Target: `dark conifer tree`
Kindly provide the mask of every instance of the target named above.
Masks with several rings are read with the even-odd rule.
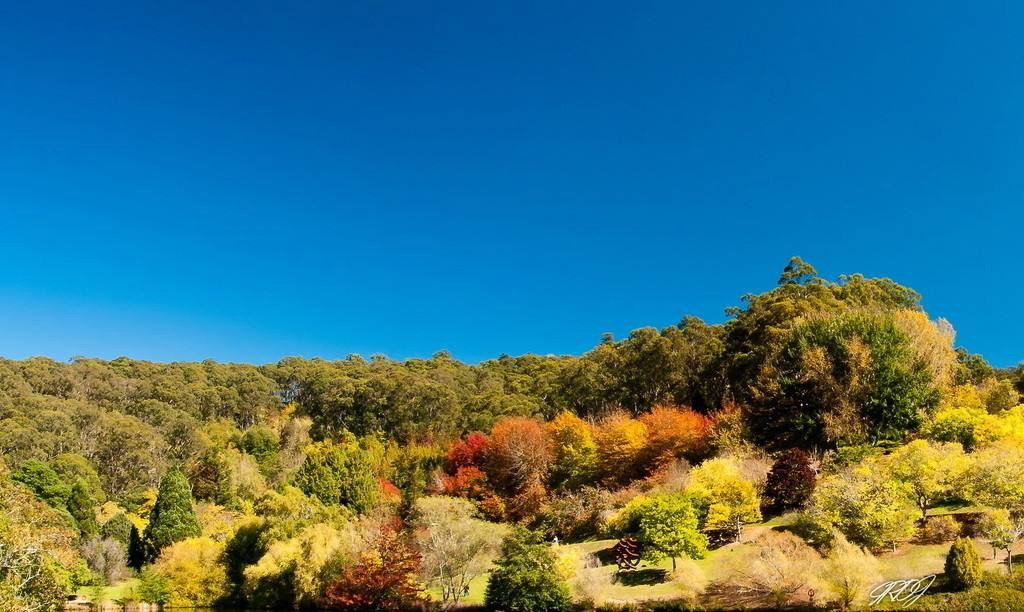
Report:
[[[172,468],[161,480],[158,496],[143,537],[147,561],[153,561],[164,548],[176,542],[192,537],[198,537],[202,532],[194,511],[190,486],[186,477],[178,468]]]

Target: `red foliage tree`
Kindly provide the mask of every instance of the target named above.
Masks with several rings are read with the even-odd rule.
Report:
[[[480,432],[473,432],[453,444],[445,457],[445,471],[450,475],[455,475],[460,468],[474,467],[479,468],[483,466],[489,442],[488,436]]]
[[[420,569],[420,555],[395,530],[383,529],[370,548],[363,553],[357,562],[344,570],[337,580],[328,585],[325,595],[325,603],[330,609],[354,612],[368,610],[402,610],[427,600],[423,588],[417,579]]]
[[[816,480],[816,474],[811,465],[811,458],[805,451],[793,448],[782,453],[773,465],[766,479],[764,495],[767,507],[772,510],[781,511],[799,507],[803,505],[813,492]]]
[[[480,468],[469,466],[467,467],[459,467],[454,475],[447,475],[442,478],[442,492],[447,495],[459,496],[474,499],[480,499],[490,493],[490,489],[487,484],[487,476]]]

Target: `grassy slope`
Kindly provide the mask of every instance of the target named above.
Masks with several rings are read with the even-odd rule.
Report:
[[[942,572],[949,544],[926,545],[906,544],[894,552],[886,552],[878,555],[884,580],[914,578]],[[710,582],[724,579],[728,559],[732,556],[741,554],[750,546],[749,541],[765,530],[789,523],[788,517],[779,517],[765,523],[746,527],[744,531],[743,543],[732,544],[710,552],[705,558],[696,562]],[[659,582],[651,584],[626,585],[621,583],[609,585],[605,592],[606,599],[621,602],[671,598],[679,595],[680,588],[672,582]],[[613,546],[617,541],[610,539],[563,545],[563,548],[582,554],[593,554]],[[976,539],[975,543],[986,569],[997,569],[1003,571],[1005,558],[1002,552],[993,560],[991,549],[984,540]],[[479,576],[472,582],[470,595],[463,600],[466,605],[482,603],[486,584],[486,576]],[[972,511],[972,508],[936,508],[933,515]],[[643,566],[647,569],[671,570],[671,560],[664,560],[658,563]],[[603,565],[601,571],[609,576],[615,572],[615,565]],[[1014,550],[1015,555],[1024,553],[1024,542],[1020,542]]]

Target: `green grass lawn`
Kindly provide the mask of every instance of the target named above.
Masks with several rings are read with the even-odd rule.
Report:
[[[928,510],[928,516],[936,516],[954,514],[972,513],[984,511],[984,508],[964,503],[962,504],[953,504],[934,506]]]
[[[128,590],[138,586],[138,579],[134,578],[130,578],[122,582],[105,588],[102,594],[103,600],[112,602],[121,599]],[[95,594],[95,587],[79,587],[75,592],[75,594],[91,600]]]
[[[485,591],[489,573],[485,573],[476,577],[470,581],[468,594],[459,602],[463,605],[481,605],[484,601]],[[441,601],[441,596],[440,589],[436,587],[432,587],[426,590],[433,601]]]

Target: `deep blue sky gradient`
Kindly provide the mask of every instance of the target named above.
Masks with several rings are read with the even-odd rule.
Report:
[[[265,362],[287,355],[341,357],[351,352],[410,357],[445,349],[470,362],[506,353],[581,353],[608,331],[620,336],[639,326],[671,324],[690,313],[718,323],[743,292],[770,289],[789,255],[800,254],[828,277],[847,272],[889,277],[922,291],[928,311],[955,324],[959,343],[1003,366],[1023,359],[1021,228],[1024,217],[1024,6],[1018,3],[852,2],[567,3],[555,2],[132,2],[3,3],[0,18],[0,356],[89,356]]]

